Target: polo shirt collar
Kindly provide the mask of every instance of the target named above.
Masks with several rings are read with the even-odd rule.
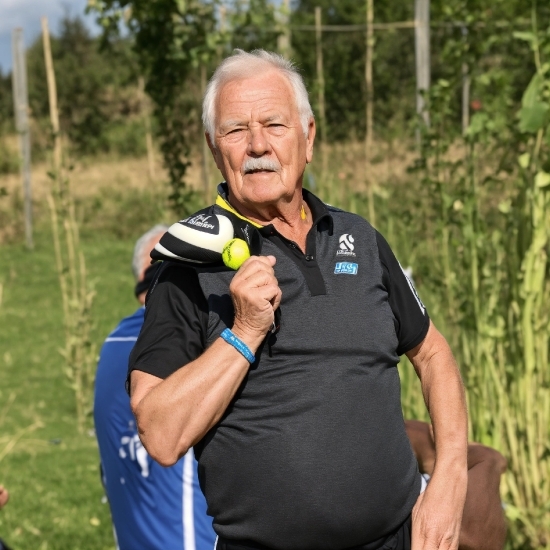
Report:
[[[309,207],[312,214],[313,222],[313,226],[317,226],[324,222],[328,223],[329,235],[333,235],[333,219],[326,205],[321,200],[308,190],[302,188],[302,195],[304,200]],[[216,204],[222,208],[231,212],[239,218],[249,223],[260,230],[265,227],[243,216],[234,209],[229,202],[229,191],[227,182],[220,183],[217,188],[218,194]]]

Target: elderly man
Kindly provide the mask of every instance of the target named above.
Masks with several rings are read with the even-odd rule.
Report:
[[[103,479],[110,506],[118,550],[212,550],[215,538],[210,519],[206,513],[206,504],[198,483],[196,462],[191,448],[173,467],[164,468],[152,460],[139,440],[128,396],[124,390],[128,358],[143,324],[145,296],[157,266],[150,266],[149,254],[166,230],[167,226],[157,225],[140,237],[135,245],[132,266],[136,282],[135,295],[141,306],[134,314],[123,319],[106,340],[101,351],[96,377],[94,400],[94,419],[102,467]]]
[[[447,344],[435,327],[384,239],[363,218],[328,206],[301,187],[305,167],[312,159],[316,126],[303,82],[289,61],[264,51],[239,52],[223,61],[211,79],[204,99],[203,116],[209,146],[226,183],[221,185],[216,209],[232,211],[261,242],[261,254],[251,256],[237,271],[171,263],[164,266],[148,302],[145,323],[129,363],[132,406],[144,446],[161,464],[172,464],[193,445],[199,461],[199,477],[218,536],[218,550],[272,549],[277,550],[363,550],[409,548],[415,549],[457,549],[467,481],[467,418],[461,376]],[[401,411],[397,364],[402,353],[410,358],[419,377],[433,426],[437,457],[431,481],[424,493],[416,460],[408,440]],[[207,224],[192,217],[179,223],[200,225],[208,232]]]

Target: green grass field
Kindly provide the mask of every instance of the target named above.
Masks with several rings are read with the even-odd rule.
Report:
[[[0,282],[3,288],[0,316],[0,480],[10,491],[10,502],[0,513],[0,536],[15,549],[114,549],[108,505],[102,502],[103,492],[99,477],[97,445],[92,431],[82,436],[76,429],[74,398],[64,371],[63,359],[59,352],[63,344],[62,313],[58,280],[55,272],[52,242],[47,224],[42,223],[35,232],[36,246],[32,253],[20,245],[3,245],[0,266]],[[133,312],[137,304],[133,296],[133,279],[130,268],[133,241],[102,236],[93,240],[84,238],[82,242],[90,277],[97,291],[93,311],[94,324],[93,339],[99,347],[103,339],[122,317]]]

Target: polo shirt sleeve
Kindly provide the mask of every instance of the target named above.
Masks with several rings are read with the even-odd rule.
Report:
[[[147,298],[144,324],[129,359],[127,386],[130,374],[133,370],[139,370],[164,379],[177,370],[200,356],[206,347],[206,330],[208,318],[207,302],[202,291],[195,270],[178,264],[168,263],[160,272],[157,279],[153,284]]]
[[[383,283],[388,293],[389,302],[396,321],[396,331],[398,338],[398,346],[397,351],[398,355],[402,355],[415,347],[423,341],[428,331],[430,321],[427,310],[418,295],[411,279],[406,275],[387,242],[381,234],[376,232],[377,243],[383,274]]]

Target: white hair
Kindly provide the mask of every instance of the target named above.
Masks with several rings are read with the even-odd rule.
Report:
[[[203,104],[202,120],[205,130],[211,137],[213,144],[215,133],[215,107],[217,97],[222,87],[229,81],[247,78],[272,69],[278,70],[289,82],[294,93],[296,105],[299,113],[303,133],[307,138],[310,120],[314,117],[305,85],[301,76],[293,63],[278,54],[260,49],[250,52],[246,52],[240,49],[235,49],[233,54],[221,62],[210,80],[206,89]]]
[[[154,245],[152,245],[153,238],[161,237],[168,229],[168,225],[157,224],[145,233],[136,241],[132,261],[132,270],[136,281],[138,281],[142,273],[149,263],[148,254],[152,249]]]

